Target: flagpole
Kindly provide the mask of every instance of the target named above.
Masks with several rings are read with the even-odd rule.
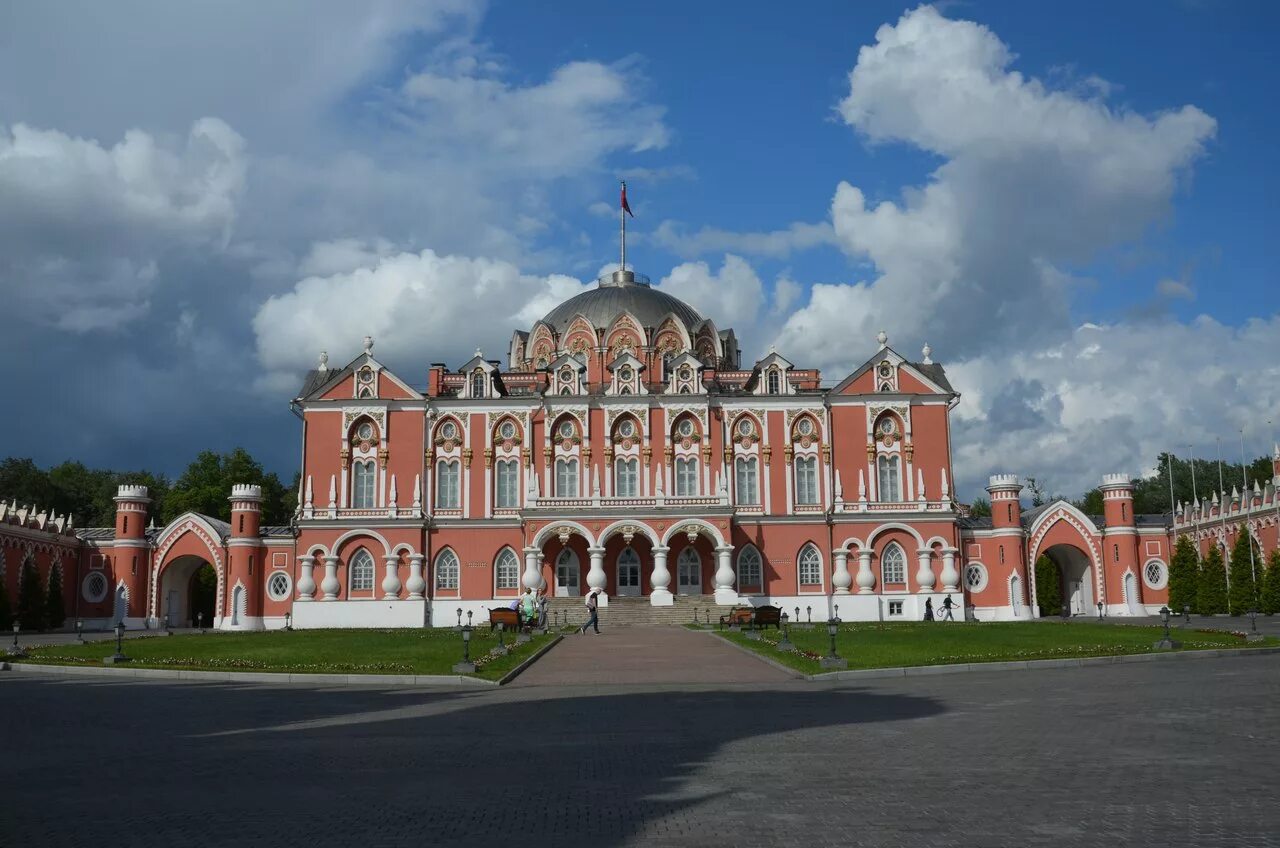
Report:
[[[1248,499],[1249,508],[1245,510],[1246,515],[1246,519],[1242,526],[1243,531],[1249,538],[1248,547],[1249,545],[1251,573],[1254,582],[1255,592],[1257,579],[1252,547],[1252,539],[1249,535],[1247,515],[1252,506],[1248,488],[1247,468],[1245,464],[1245,455],[1243,433],[1243,427],[1240,430],[1240,441],[1242,464],[1243,493],[1242,497]]]
[[[1227,555],[1226,534],[1226,500],[1224,488],[1221,452],[1221,438],[1216,436],[1218,470],[1220,486],[1219,491],[1220,503],[1219,507],[1220,511],[1222,542],[1224,550],[1224,570],[1226,579],[1228,613],[1231,613],[1230,595],[1230,564]]]
[[[1167,455],[1167,460],[1169,479],[1171,524],[1176,525],[1177,518],[1174,497],[1173,466],[1172,467],[1173,456],[1170,451]]]
[[[619,272],[625,272],[626,268],[626,256],[625,229],[626,211],[621,201],[619,205],[620,221],[620,243],[621,247],[620,264]],[[621,181],[621,196],[625,197],[625,181]]]

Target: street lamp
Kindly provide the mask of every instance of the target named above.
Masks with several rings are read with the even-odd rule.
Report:
[[[1098,601],[1096,605],[1098,612],[1098,621],[1102,623],[1103,617],[1103,601]]]
[[[474,673],[476,669],[475,664],[470,660],[469,651],[469,647],[472,635],[472,629],[469,625],[461,628],[464,651],[464,655],[463,660],[453,666],[454,673]]]
[[[111,665],[129,661],[129,657],[123,654],[122,646],[122,642],[125,626],[123,621],[118,621],[114,627],[117,641],[116,651],[114,655],[104,658],[104,664]]]
[[[170,614],[169,607],[166,605],[164,616],[164,629],[166,635],[172,635],[170,621]]]
[[[455,632],[460,632],[462,627],[461,620],[463,610],[460,607],[456,609],[457,615],[457,621],[455,627]]]
[[[506,655],[508,652],[504,641],[505,623],[500,623],[497,625],[499,645],[495,652],[497,655]]]
[[[286,611],[284,616],[285,620],[285,631],[292,631],[291,620],[291,611]]]
[[[80,644],[84,642],[82,633],[83,627],[83,621],[78,619],[75,624],[77,636],[77,640]]]
[[[467,618],[467,626],[470,627],[472,626],[473,611],[468,610],[466,614]]]
[[[696,627],[699,623],[698,618],[698,608],[695,606],[693,609],[693,623]]]
[[[811,610],[811,606],[806,606],[807,623],[812,624]]]
[[[199,610],[196,615],[197,626],[199,633],[203,634],[203,613]]]
[[[25,657],[26,653],[20,648],[18,638],[20,630],[20,623],[15,620],[12,625],[13,641],[12,645],[8,652],[10,656],[19,657]]]
[[[1183,604],[1184,624],[1190,624],[1190,604]]]
[[[1167,605],[1161,608],[1159,613],[1164,629],[1164,633],[1163,638],[1155,643],[1153,647],[1157,650],[1171,650],[1180,647],[1182,644],[1171,639],[1169,627],[1172,613]]]
[[[1257,630],[1256,624],[1256,620],[1258,612],[1255,606],[1248,611],[1251,621],[1251,631],[1247,636],[1247,641],[1253,642],[1262,641],[1263,637]]]
[[[789,617],[785,612],[781,614],[782,632],[782,637],[777,644],[777,648],[782,651],[789,651],[794,649],[794,645],[789,641]]]
[[[820,665],[823,668],[838,669],[843,669],[847,668],[847,661],[838,655],[836,649],[836,637],[838,632],[840,621],[837,617],[833,617],[827,621],[827,629],[830,641],[830,646],[828,655],[820,659]]]

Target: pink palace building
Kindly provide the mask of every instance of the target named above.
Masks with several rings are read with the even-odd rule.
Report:
[[[121,486],[115,528],[74,529],[71,518],[0,503],[0,571],[14,600],[21,566],[61,571],[69,616],[100,625],[123,619],[130,628],[191,621],[193,573],[207,563],[218,576],[213,626],[231,630],[294,627],[411,627],[452,625],[467,611],[479,621],[527,587],[545,588],[555,603],[579,610],[589,588],[603,589],[610,614],[629,607],[633,619],[682,620],[695,607],[775,604],[820,619],[836,611],[843,620],[913,620],[948,596],[982,621],[1024,619],[1037,614],[1033,563],[1042,552],[1061,565],[1064,595],[1073,614],[1149,615],[1166,603],[1169,555],[1176,534],[1191,533],[1204,552],[1245,524],[1266,553],[1276,548],[1279,474],[1263,488],[1177,509],[1174,518],[1133,514],[1131,480],[1123,473],[1104,477],[1105,514],[1090,516],[1061,501],[1024,512],[1015,474],[990,477],[991,518],[968,518],[952,490],[950,413],[960,398],[926,345],[918,362],[892,350],[883,332],[862,366],[832,384],[774,351],[743,368],[735,333],[628,270],[606,276],[512,337],[505,364],[477,355],[456,369],[433,363],[422,379],[395,375],[373,356],[373,340],[347,365],[330,369],[324,353],[291,406],[302,419],[302,492],[292,527],[261,526],[258,487],[233,487],[230,523],[190,512],[160,529],[149,525],[147,489]]]

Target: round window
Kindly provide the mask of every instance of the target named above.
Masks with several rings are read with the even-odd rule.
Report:
[[[1144,568],[1144,577],[1145,581],[1150,588],[1157,589],[1164,588],[1166,581],[1166,572],[1163,563],[1156,561],[1149,561]]]
[[[102,572],[93,572],[87,575],[82,585],[82,594],[85,600],[90,603],[99,603],[106,597],[108,589],[108,580]]]
[[[632,370],[629,366],[625,366],[619,370],[619,379],[623,381],[631,381],[633,374]]]
[[[571,421],[566,420],[559,425],[558,432],[562,439],[569,439],[573,437],[574,433],[574,427]]]
[[[500,437],[505,440],[514,439],[516,431],[515,426],[512,421],[505,421],[500,425],[499,432]]]
[[[683,366],[679,371],[679,378],[682,380],[688,380],[692,378],[692,370],[687,366]]]
[[[887,418],[882,419],[879,425],[879,429],[881,433],[887,435],[892,434],[895,430],[895,426],[892,418]]]
[[[633,421],[629,419],[625,419],[619,424],[618,431],[621,436],[625,438],[629,438],[633,436],[635,432],[635,426]]]
[[[752,434],[753,430],[751,420],[744,418],[737,423],[736,430],[740,436],[748,436]]]
[[[812,421],[807,417],[805,418],[801,418],[797,425],[797,432],[803,436],[807,436],[811,434],[813,430]]]
[[[443,424],[440,429],[440,433],[443,438],[451,440],[455,438],[457,434],[457,430],[456,425],[450,421]]]
[[[360,370],[359,375],[360,382],[365,383],[371,383],[373,379],[373,372],[368,368]]]
[[[373,439],[374,431],[372,424],[368,422],[363,422],[357,429],[357,436],[362,440],[367,441]]]
[[[967,565],[964,572],[965,584],[966,588],[972,592],[978,592],[985,588],[987,581],[987,574],[984,566],[978,563],[972,563]]]
[[[281,571],[277,571],[271,575],[267,585],[268,594],[271,599],[277,601],[282,601],[286,600],[290,597],[292,589],[292,580],[288,573]]]
[[[678,434],[683,437],[692,437],[695,429],[691,419],[685,418],[679,424],[677,430]]]
[[[567,367],[561,370],[559,377],[561,381],[567,383],[572,381],[573,377],[573,371]]]
[[[886,378],[890,377],[892,374],[892,367],[887,361],[881,363],[879,366],[878,371],[881,377]]]

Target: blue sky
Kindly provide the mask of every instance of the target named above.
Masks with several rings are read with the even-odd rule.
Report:
[[[995,471],[1035,475],[1066,495],[1085,490],[1107,471],[1145,472],[1159,450],[1245,432],[1251,453],[1271,447],[1266,418],[1280,419],[1280,319],[1275,304],[1277,202],[1275,6],[1259,2],[959,2],[927,7],[882,2],[778,4],[558,3],[552,16],[533,4],[452,1],[258,4],[244,0],[213,9],[141,2],[0,10],[0,292],[11,305],[0,317],[0,349],[27,414],[0,416],[0,433],[16,455],[179,472],[199,448],[244,445],[288,477],[296,460],[297,428],[286,403],[321,348],[345,362],[370,332],[383,359],[416,384],[432,360],[461,364],[478,345],[498,357],[508,338],[615,261],[617,178],[627,176],[635,212],[629,258],[658,284],[740,333],[749,358],[771,345],[834,382],[872,353],[877,329],[910,356],[927,340],[964,396],[956,415],[956,480],[967,498]]]

